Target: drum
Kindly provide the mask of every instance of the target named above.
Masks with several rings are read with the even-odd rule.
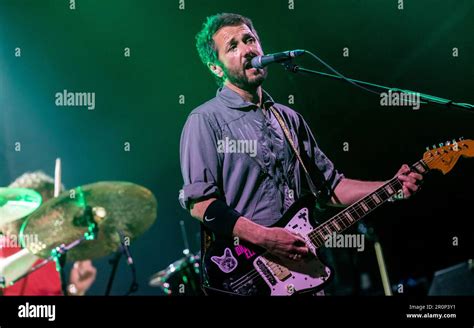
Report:
[[[151,277],[148,284],[151,286],[160,288],[166,295],[177,296],[195,296],[204,295],[204,294],[201,288],[200,279],[200,254],[196,255],[188,254],[188,255],[174,262],[164,269],[158,272]]]

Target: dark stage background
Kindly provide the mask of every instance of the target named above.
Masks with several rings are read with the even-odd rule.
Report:
[[[215,95],[216,83],[198,58],[194,43],[194,36],[207,16],[220,12],[236,12],[250,17],[259,33],[265,53],[301,48],[314,52],[348,77],[414,90],[469,103],[473,102],[474,60],[474,2],[470,0],[429,0],[405,1],[402,11],[397,1],[364,0],[360,1],[295,1],[293,10],[289,1],[185,1],[182,11],[180,1],[114,1],[76,0],[76,10],[69,9],[69,1],[40,1],[0,0],[0,185],[7,185],[25,171],[42,170],[53,176],[55,158],[61,157],[63,165],[63,181],[67,188],[104,180],[131,181],[151,189],[158,200],[157,222],[131,246],[137,266],[141,295],[162,295],[161,290],[147,286],[148,277],[182,256],[183,245],[178,221],[185,220],[193,253],[198,251],[197,235],[200,227],[178,204],[178,191],[182,185],[179,161],[179,140],[182,127],[191,110]],[[381,107],[378,97],[338,81],[292,75],[279,66],[272,66],[264,86],[279,103],[288,104],[290,95],[294,96],[292,107],[306,118],[323,150],[347,177],[369,180],[390,179],[404,162],[410,164],[421,158],[427,146],[459,137],[474,138],[474,114],[425,104],[418,110],[401,107]],[[366,218],[380,236],[392,284],[404,283],[406,293],[426,294],[434,272],[469,259],[473,252],[472,217],[474,160],[462,159],[446,177],[436,172],[427,177],[422,190],[412,200],[386,205]],[[370,279],[372,286],[360,293],[382,294],[376,259],[370,243],[366,241],[364,252],[338,250],[333,253],[339,273],[332,290],[336,294],[355,294],[361,276]],[[83,107],[59,107],[55,105],[55,93],[65,90],[76,92],[95,92],[96,108],[90,111]],[[99,275],[89,294],[100,295],[104,293],[110,269],[107,258],[93,260]],[[130,274],[123,261],[120,266],[112,294],[124,294],[128,287]],[[300,64],[320,70],[324,69],[308,56],[297,60]],[[15,151],[15,142],[21,142],[21,152]],[[124,142],[130,142],[130,152],[124,151]],[[21,48],[21,57],[14,56],[16,47]],[[130,48],[130,57],[123,56],[125,47]],[[349,57],[342,56],[344,47],[349,48]],[[458,56],[453,56],[453,48],[458,48]],[[349,144],[349,151],[344,151],[344,142]],[[452,245],[457,236],[459,245]]]

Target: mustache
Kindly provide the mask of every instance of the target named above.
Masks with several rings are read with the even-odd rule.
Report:
[[[252,68],[251,60],[259,55],[253,53],[246,56],[246,59],[244,63],[244,68],[247,69]]]

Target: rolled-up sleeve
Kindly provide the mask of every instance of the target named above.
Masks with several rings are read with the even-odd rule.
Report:
[[[299,121],[303,123],[300,126],[300,133],[303,133],[302,137],[305,149],[311,161],[314,162],[318,170],[323,173],[324,176],[330,189],[330,192],[333,193],[337,185],[344,177],[344,175],[338,171],[335,167],[333,163],[324,153],[319,147],[309,127],[305,121],[301,116]]]
[[[188,210],[192,201],[204,200],[213,197],[219,198],[222,195],[220,186],[222,186],[220,175],[220,155],[217,150],[218,133],[218,129],[215,123],[213,124],[206,114],[192,113],[188,118],[182,132],[180,144],[180,156],[181,168],[184,184],[179,194],[179,200],[182,207]]]

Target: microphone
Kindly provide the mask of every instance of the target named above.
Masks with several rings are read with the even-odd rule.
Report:
[[[261,69],[268,65],[272,63],[278,63],[283,62],[296,57],[302,55],[307,51],[299,49],[298,50],[294,50],[281,52],[277,53],[254,57],[251,61],[251,64],[253,68]]]

